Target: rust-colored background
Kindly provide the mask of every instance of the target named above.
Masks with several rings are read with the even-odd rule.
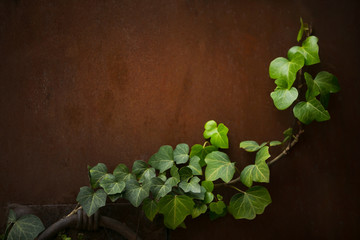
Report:
[[[188,228],[171,232],[171,239],[360,239],[359,177],[360,163],[358,148],[360,97],[359,61],[360,10],[356,1],[132,1],[63,1],[43,1],[3,0],[0,4],[0,132],[0,161],[1,227],[5,221],[5,208],[7,203],[40,204],[73,203],[80,187],[87,184],[87,166],[103,162],[111,169],[121,162],[131,166],[136,159],[146,160],[164,144],[175,145],[182,142],[190,144],[203,143],[203,124],[210,119],[225,123],[230,129],[230,157],[242,167],[252,162],[254,156],[238,149],[239,141],[251,139],[259,141],[282,139],[282,132],[292,124],[291,110],[280,112],[276,110],[269,95],[275,86],[268,76],[268,64],[276,57],[285,56],[288,49],[295,44],[300,15],[314,26],[314,34],[319,37],[321,63],[315,69],[329,71],[338,77],[342,90],[331,98],[329,110],[332,118],[329,122],[310,124],[295,151],[272,167],[269,189],[273,202],[255,221],[235,220],[230,216],[213,222],[206,216],[186,221]],[[233,191],[229,190],[224,193],[228,197]]]

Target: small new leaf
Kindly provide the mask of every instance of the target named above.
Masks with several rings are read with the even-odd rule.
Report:
[[[196,204],[195,207],[194,206],[191,216],[192,214],[192,218],[195,218],[201,215],[202,214],[204,214],[207,210],[207,205],[205,204]]]
[[[284,110],[288,108],[297,98],[298,96],[298,92],[296,88],[295,87],[291,87],[291,89],[277,87],[270,95],[273,100],[274,104],[278,110]]]
[[[217,126],[217,123],[213,120],[209,120],[205,125],[204,138],[206,139],[210,138],[210,140],[211,144],[215,146],[220,148],[227,149],[229,146],[227,134],[229,130],[225,125],[221,123]]]
[[[257,151],[267,144],[267,142],[265,142],[260,145],[255,141],[250,140],[248,141],[242,141],[240,144],[240,148],[242,148],[246,151],[249,152],[253,152]]]

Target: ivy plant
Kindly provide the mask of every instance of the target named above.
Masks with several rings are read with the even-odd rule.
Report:
[[[218,123],[212,120],[205,123],[203,135],[206,143],[190,146],[185,143],[180,143],[174,147],[169,145],[161,146],[157,152],[152,155],[148,161],[138,160],[133,163],[131,170],[125,164],[119,164],[111,173],[103,162],[89,168],[89,186],[81,187],[77,199],[79,206],[74,212],[81,207],[89,217],[106,204],[108,197],[113,203],[119,199],[126,199],[135,207],[141,207],[147,218],[152,222],[159,214],[163,216],[164,225],[168,228],[173,229],[186,226],[184,222],[187,218],[195,218],[203,214],[209,213],[210,219],[216,219],[230,214],[236,219],[245,219],[252,220],[258,215],[263,213],[265,209],[272,201],[269,192],[263,184],[270,182],[270,170],[269,166],[285,155],[297,142],[303,131],[303,126],[315,121],[322,122],[330,119],[330,115],[327,109],[329,100],[329,95],[340,90],[337,78],[326,70],[312,75],[309,72],[312,65],[320,63],[318,40],[317,36],[312,36],[310,26],[301,20],[301,26],[297,36],[298,46],[294,46],[289,49],[286,57],[278,57],[271,62],[269,68],[269,77],[274,80],[276,87],[270,95],[276,108],[282,110],[292,107],[292,112],[297,121],[295,125],[284,131],[284,137],[282,141],[274,140],[261,143],[251,140],[241,142],[239,147],[247,151],[256,153],[254,162],[240,171],[236,166],[237,162],[233,161],[223,150],[229,148],[228,134],[229,130],[223,123]],[[24,219],[16,220],[12,215],[8,218],[12,227],[6,239],[11,239]],[[225,186],[234,190],[234,194],[229,200],[216,193],[217,189]],[[270,152],[272,147],[282,147],[283,151],[278,155],[272,158]],[[33,227],[31,236],[36,236],[43,227]],[[38,222],[35,218],[31,217],[31,221]],[[306,86],[306,93],[302,90]]]

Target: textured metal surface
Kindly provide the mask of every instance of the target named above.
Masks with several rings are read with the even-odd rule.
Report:
[[[230,217],[212,222],[205,216],[187,222],[188,229],[172,232],[172,239],[212,239],[241,237],[245,239],[276,238],[299,238],[346,239],[359,237],[360,209],[358,204],[360,179],[357,177],[360,163],[351,151],[357,149],[357,141],[360,103],[358,72],[360,50],[358,46],[359,32],[358,1],[139,1],[88,1],[5,0],[0,2],[0,130],[0,205],[4,208],[7,203],[40,204],[74,202],[80,186],[87,185],[87,166],[103,161],[111,169],[121,162],[131,166],[136,159],[147,160],[161,145],[185,142],[189,144],[202,143],[202,125],[211,118],[224,123],[230,128],[230,157],[242,167],[254,160],[238,149],[238,142],[248,139],[262,141],[282,138],[281,132],[292,123],[290,111],[279,112],[275,109],[269,96],[275,84],[268,77],[268,63],[277,56],[285,56],[287,49],[295,43],[300,16],[314,25],[314,32],[320,39],[320,56],[323,62],[316,68],[334,73],[339,79],[343,91],[330,100],[331,122],[309,126],[295,150],[272,168],[270,190],[274,202],[254,221],[235,221]],[[4,211],[0,211],[1,226],[5,223]],[[231,191],[225,191],[224,196],[230,196]]]

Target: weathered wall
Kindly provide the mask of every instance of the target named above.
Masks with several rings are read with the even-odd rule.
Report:
[[[292,238],[351,239],[360,236],[359,178],[358,173],[360,164],[356,153],[360,103],[358,69],[360,64],[358,39],[360,33],[357,1],[142,1],[15,1],[5,0],[0,2],[0,180],[1,208],[12,202],[30,204],[65,203],[74,202],[79,188],[87,183],[86,166],[104,162],[111,168],[122,162],[130,166],[137,159],[147,160],[161,145],[185,142],[189,144],[202,143],[203,124],[211,118],[224,123],[230,128],[230,157],[242,166],[251,162],[253,157],[237,149],[240,141],[250,139],[261,141],[281,138],[283,130],[293,123],[290,111],[280,112],[276,110],[269,95],[275,86],[268,76],[268,64],[276,57],[285,55],[288,48],[295,45],[300,16],[314,25],[315,34],[319,37],[321,64],[316,68],[331,72],[338,77],[342,90],[330,100],[331,122],[309,126],[297,149],[272,168],[270,190],[274,202],[255,221],[234,221],[231,216],[212,222],[206,216],[187,221],[188,229],[172,232],[172,239],[217,239],[225,236],[229,239]],[[5,217],[2,209],[0,216],[2,225]]]

